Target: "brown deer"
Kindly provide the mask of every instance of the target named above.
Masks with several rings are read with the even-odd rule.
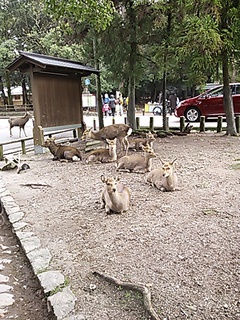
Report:
[[[106,140],[108,144],[108,149],[104,148],[98,149],[91,151],[87,158],[86,162],[88,163],[91,162],[100,162],[104,163],[113,162],[117,160],[116,145],[116,138],[112,140],[108,139],[106,139]]]
[[[12,137],[12,129],[14,126],[18,126],[19,128],[19,137],[21,137],[21,131],[22,129],[24,133],[26,137],[27,136],[25,130],[25,126],[29,119],[32,118],[31,114],[28,112],[26,112],[23,116],[14,118],[12,117],[11,116],[8,120],[10,127],[10,137]]]
[[[144,150],[144,155],[136,154],[132,154],[128,156],[124,156],[118,160],[117,167],[116,171],[123,170],[130,172],[136,172],[143,173],[147,172],[151,170],[151,160],[156,157],[156,155],[153,150],[149,145],[145,146],[142,146],[143,152]]]
[[[119,181],[119,177],[108,177],[108,178],[103,175],[102,174],[101,179],[102,181],[105,185],[100,198],[101,204],[101,208],[105,208],[106,213],[121,213],[128,210],[130,205],[131,191],[129,188],[118,182]]]
[[[137,151],[142,150],[142,146],[147,146],[147,144],[151,147],[153,148],[153,141],[155,141],[155,137],[154,136],[151,132],[150,130],[148,133],[147,132],[145,138],[136,138],[131,140],[133,141],[131,141],[134,145],[134,149]]]
[[[147,174],[146,178],[146,182],[159,189],[162,191],[172,191],[176,190],[178,184],[178,180],[177,175],[174,171],[174,162],[178,159],[176,159],[171,162],[164,162],[160,159],[162,163],[162,167],[160,168],[154,169]]]
[[[120,144],[123,148],[127,154],[129,146],[128,137],[132,132],[132,128],[130,126],[123,124],[113,124],[108,126],[104,127],[98,131],[92,131],[92,128],[85,130],[83,134],[81,139],[84,140],[88,139],[92,139],[106,142],[106,139],[114,140],[116,137]]]
[[[60,144],[56,144],[55,142],[55,138],[51,137],[53,138],[49,138],[44,142],[43,147],[49,148],[50,151],[53,155],[54,156],[52,160],[59,160],[64,159],[70,161],[74,161],[74,157],[76,157],[81,160],[82,160],[82,155],[80,151],[76,148],[72,146],[65,146]]]

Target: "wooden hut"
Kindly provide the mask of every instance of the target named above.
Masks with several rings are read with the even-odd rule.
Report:
[[[34,117],[34,126],[33,133],[35,153],[43,153],[42,145],[44,138],[43,133],[64,129],[76,129],[79,137],[83,123],[82,94],[82,77],[86,77],[90,75],[99,73],[99,70],[83,65],[78,62],[60,58],[33,53],[19,51],[20,56],[7,67],[8,71],[13,71],[17,70],[23,73],[29,74],[31,83]]]

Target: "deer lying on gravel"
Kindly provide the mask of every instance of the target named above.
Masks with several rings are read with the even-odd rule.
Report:
[[[100,162],[104,163],[113,162],[117,160],[116,145],[116,138],[112,140],[108,139],[106,139],[106,140],[108,144],[108,149],[104,148],[99,149],[91,151],[87,158],[86,162],[88,163],[91,162]]]
[[[162,164],[161,168],[154,169],[147,174],[146,178],[146,182],[150,183],[153,187],[154,186],[162,191],[172,191],[176,190],[178,184],[178,180],[177,175],[174,171],[174,163],[177,159],[173,160],[175,161],[169,162],[164,162],[161,160]]]
[[[155,141],[155,137],[154,136],[151,132],[150,130],[147,134],[146,132],[146,137],[144,138],[138,138],[132,139],[132,143],[134,143],[134,148],[137,152],[138,151],[142,149],[142,146],[147,146],[147,144],[151,147],[153,148],[153,141]]]
[[[14,126],[18,126],[19,128],[19,137],[21,137],[21,131],[22,129],[26,137],[27,136],[25,130],[25,125],[28,121],[31,117],[32,118],[31,114],[28,112],[26,112],[23,116],[19,117],[14,117],[16,118],[10,117],[8,120],[8,121],[10,125],[10,137],[12,137],[12,129]]]
[[[108,177],[108,178],[103,175],[102,174],[101,179],[102,181],[105,185],[101,194],[100,200],[101,202],[101,208],[105,208],[105,210],[107,214],[112,213],[121,213],[128,210],[130,205],[131,190],[129,188],[118,182],[119,181],[119,177]]]
[[[114,140],[116,137],[120,144],[123,148],[127,154],[129,146],[128,137],[132,132],[132,128],[130,126],[123,124],[113,124],[108,126],[104,127],[98,131],[92,131],[92,128],[88,129],[84,131],[81,140],[86,140],[87,138],[106,142],[106,139]]]
[[[54,156],[52,160],[59,160],[64,159],[70,161],[74,161],[75,159],[75,157],[81,160],[82,160],[82,155],[80,151],[76,148],[72,146],[67,146],[55,143],[55,138],[49,138],[44,142],[43,147],[49,148],[50,151],[53,155]]]
[[[144,155],[136,154],[132,154],[128,156],[124,156],[119,159],[117,163],[117,171],[121,170],[125,170],[131,172],[139,172],[143,173],[147,172],[151,170],[151,160],[156,157],[156,155],[153,150],[148,144],[146,147],[142,146],[143,152],[144,150]]]

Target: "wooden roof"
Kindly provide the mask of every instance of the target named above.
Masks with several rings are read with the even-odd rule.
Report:
[[[31,69],[33,72],[44,73],[52,73],[66,75],[74,75],[87,76],[93,73],[96,74],[100,72],[99,70],[93,68],[79,63],[79,62],[61,58],[33,53],[26,52],[20,51],[20,56],[16,59],[10,64],[9,64],[7,68],[9,71],[13,71],[18,70],[24,73],[28,73]]]

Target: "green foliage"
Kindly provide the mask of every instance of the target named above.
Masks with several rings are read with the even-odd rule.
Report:
[[[86,23],[92,28],[98,31],[103,30],[109,25],[112,20],[112,15],[114,10],[112,1],[108,0],[97,1],[93,0],[78,1],[74,0],[64,1],[66,0],[46,0],[47,10],[55,15],[57,19],[62,18],[68,18],[70,17],[76,21],[80,23]]]

